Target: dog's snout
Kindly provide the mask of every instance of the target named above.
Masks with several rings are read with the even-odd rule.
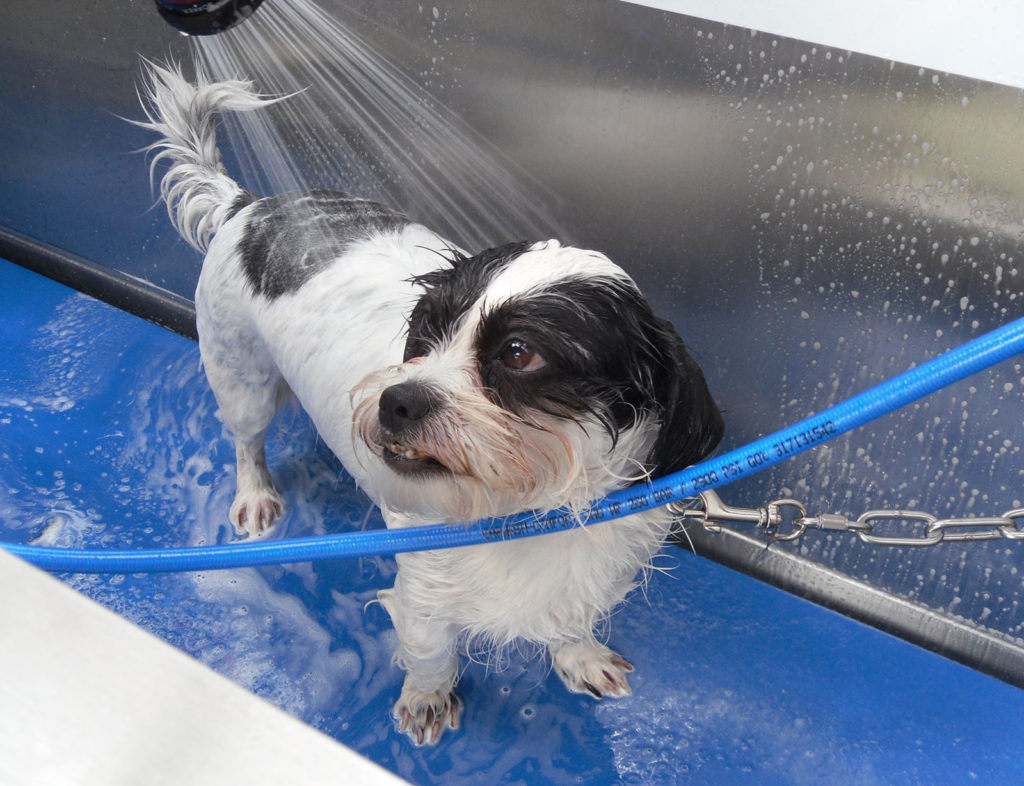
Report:
[[[422,421],[432,410],[434,406],[433,396],[428,388],[417,382],[405,382],[387,387],[381,394],[379,401],[379,420],[383,428],[395,435]]]

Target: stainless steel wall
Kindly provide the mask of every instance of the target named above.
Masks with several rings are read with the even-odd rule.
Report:
[[[836,402],[1020,314],[1023,293],[1024,157],[1019,142],[1024,114],[1022,91],[609,0],[446,2],[353,0],[344,7],[325,4],[537,181],[537,192],[572,241],[604,250],[631,272],[662,315],[670,317],[701,360],[728,421],[724,447],[734,447]],[[190,46],[159,19],[148,0],[97,3],[8,1],[0,51],[0,149],[3,155],[0,224],[183,294],[190,293],[199,265],[153,202],[140,149],[148,137],[117,117],[136,117],[137,56],[191,58]],[[757,504],[772,496],[796,495],[812,508],[855,514],[873,507],[921,508],[939,515],[995,515],[1024,501],[1022,365],[1011,362],[721,493],[734,504]],[[1003,541],[884,551],[843,536],[810,534],[797,547],[772,546],[959,621],[1020,655],[1024,650],[1024,548]]]

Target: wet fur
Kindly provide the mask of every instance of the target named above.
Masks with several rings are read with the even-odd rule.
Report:
[[[700,371],[669,324],[655,317],[627,274],[601,254],[548,242],[512,243],[471,256],[388,207],[342,194],[311,190],[259,199],[238,186],[222,169],[214,135],[219,110],[255,110],[267,104],[244,82],[189,84],[175,68],[148,66],[147,121],[140,124],[158,134],[154,164],[169,162],[160,187],[181,236],[206,254],[195,297],[203,365],[236,445],[239,487],[230,517],[241,533],[256,537],[271,528],[284,507],[265,463],[263,437],[281,401],[293,393],[311,416],[320,435],[395,528],[568,507],[581,511],[592,498],[697,461],[716,446],[722,422]],[[379,593],[399,636],[396,661],[407,673],[395,711],[400,728],[419,742],[431,742],[459,722],[461,704],[455,696],[460,648],[468,639],[487,650],[523,640],[548,648],[556,671],[570,689],[598,696],[627,694],[629,663],[597,641],[594,630],[628,594],[671,526],[668,512],[655,510],[607,523],[506,543],[399,555],[395,586]],[[524,345],[537,350],[527,372],[509,363],[508,353]]]

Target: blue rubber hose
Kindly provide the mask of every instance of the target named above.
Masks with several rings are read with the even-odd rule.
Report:
[[[583,523],[593,524],[690,498],[703,491],[745,477],[807,450],[1024,351],[1024,317],[995,330],[806,419],[745,446],[667,476],[615,492],[592,506]],[[466,546],[536,535],[580,526],[579,518],[570,511],[558,510],[546,514],[522,513],[504,520],[485,520],[463,525],[433,525],[392,530],[378,530],[274,541],[247,541],[225,545],[153,550],[73,550],[3,543],[1,547],[41,568],[55,572],[131,574],[153,572],[200,571],[383,555]]]

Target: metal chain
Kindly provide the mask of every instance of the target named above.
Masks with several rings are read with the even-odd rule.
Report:
[[[751,524],[761,528],[772,541],[794,541],[811,529],[854,533],[863,542],[876,545],[917,547],[937,545],[941,543],[1005,539],[1017,541],[1024,540],[1024,508],[1014,508],[996,517],[954,518],[938,518],[925,512],[909,510],[868,510],[854,520],[838,514],[826,513],[809,517],[806,507],[799,501],[787,498],[773,500],[761,508],[742,508],[726,505],[714,491],[709,490],[687,500],[671,503],[666,507],[684,520],[698,520],[707,531],[720,532],[726,524]],[[912,537],[872,534],[876,522],[920,522],[920,534]]]

